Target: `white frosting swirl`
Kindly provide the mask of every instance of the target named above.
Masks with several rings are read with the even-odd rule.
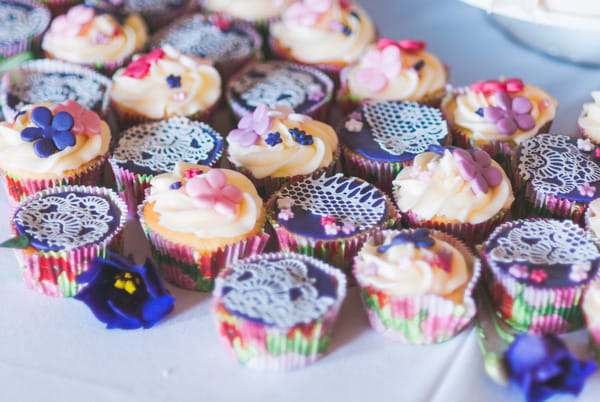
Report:
[[[26,142],[21,139],[21,131],[27,127],[35,126],[30,117],[31,110],[41,105],[52,109],[52,104],[47,103],[43,104],[29,105],[22,110],[27,112],[19,116],[14,123],[4,122],[0,123],[0,169],[29,178],[37,178],[41,176],[49,178],[60,178],[68,171],[77,169],[108,152],[111,135],[110,128],[105,122],[101,120],[101,135],[89,135],[83,134],[75,135],[75,145],[66,147],[63,151],[58,151],[45,158],[41,158],[35,153],[34,148],[35,141],[31,142]]]
[[[203,7],[212,12],[222,12],[227,14],[232,17],[253,21],[265,20],[279,16],[292,0],[204,0],[202,3]]]
[[[307,26],[284,20],[273,23],[270,30],[272,37],[284,48],[288,49],[292,58],[305,63],[337,63],[344,65],[356,61],[369,45],[374,42],[376,35],[374,24],[370,18],[358,5],[352,4],[350,9],[343,10],[338,1],[334,1],[330,9],[323,15],[319,19],[315,25]],[[345,25],[349,30],[349,34],[345,34],[339,29],[332,29],[332,24],[340,23]],[[351,14],[353,10],[359,18]]]
[[[600,237],[600,198],[597,198],[590,203],[588,207],[588,224],[589,228],[592,232],[594,234],[598,237]]]
[[[403,168],[394,181],[394,185],[397,189],[395,195],[399,209],[403,212],[411,211],[419,217],[426,220],[437,218],[452,221],[475,224],[487,221],[499,212],[509,209],[514,199],[510,182],[502,169],[495,161],[491,160],[491,165],[499,169],[502,174],[502,182],[498,185],[489,189],[487,193],[475,193],[472,189],[470,183],[463,178],[458,170],[456,162],[450,151],[446,150],[443,156],[432,152],[425,152],[416,157],[412,166]]]
[[[587,103],[583,105],[583,111],[578,120],[579,127],[590,140],[597,144],[600,143],[600,91],[592,91],[593,103]]]
[[[46,33],[43,39],[42,48],[54,58],[60,59],[76,63],[100,63],[112,61],[120,61],[129,57],[144,46],[147,40],[147,28],[141,17],[136,14],[130,15],[125,21],[123,25],[119,25],[115,18],[109,14],[101,14],[94,17],[89,26],[85,28],[85,32],[73,37],[67,37],[61,33],[56,33],[51,30]],[[98,42],[93,39],[99,35],[103,35],[108,38],[105,42]]]
[[[582,306],[583,311],[585,315],[587,326],[588,328],[600,326],[600,280],[596,280],[591,282],[584,296],[584,300]],[[598,339],[595,341],[600,341]]]

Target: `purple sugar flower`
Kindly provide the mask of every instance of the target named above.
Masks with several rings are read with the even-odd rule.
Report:
[[[21,140],[28,142],[34,142],[34,150],[37,156],[41,158],[47,158],[56,152],[61,151],[69,146],[73,146],[76,143],[74,134],[70,131],[73,127],[74,123],[73,117],[67,112],[59,112],[53,116],[51,111],[45,107],[36,107],[30,112],[31,120],[35,126],[25,128],[21,133]]]
[[[489,188],[499,185],[502,181],[502,173],[499,169],[491,165],[491,158],[488,153],[480,149],[476,149],[470,153],[465,150],[456,148],[451,151],[456,161],[459,172],[463,178],[471,183],[471,187],[475,194],[484,194],[488,192]]]
[[[412,243],[417,247],[427,248],[431,248],[435,243],[435,241],[430,235],[429,229],[424,228],[420,228],[411,232],[407,232],[401,233],[394,237],[389,244],[378,247],[377,251],[380,253],[384,253],[392,247],[396,245],[408,243]]]
[[[253,112],[244,116],[239,122],[237,128],[230,132],[229,137],[232,141],[238,142],[243,147],[249,147],[256,144],[260,137],[264,137],[267,133],[271,125],[271,119],[268,115],[269,107],[265,104],[260,104]]]
[[[518,96],[513,99],[504,91],[497,91],[495,97],[497,106],[489,106],[483,109],[483,115],[485,119],[494,124],[503,135],[512,135],[517,129],[526,130],[532,129],[535,125],[535,120],[530,114],[532,106],[531,102],[526,97]]]

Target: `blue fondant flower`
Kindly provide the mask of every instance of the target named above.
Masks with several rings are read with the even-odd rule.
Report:
[[[510,346],[504,356],[504,363],[510,380],[522,389],[528,402],[543,401],[557,393],[569,393],[575,395],[579,394],[583,387],[585,379],[595,371],[597,365],[591,361],[579,361],[574,354],[570,352],[560,338],[554,335],[548,334],[540,336],[525,333],[518,336]]]
[[[429,234],[429,229],[422,228],[414,231],[410,233],[408,232],[401,233],[394,237],[389,244],[378,247],[377,251],[381,253],[385,252],[394,246],[406,243],[411,243],[418,247],[426,248],[430,248],[434,245],[435,241]]]
[[[108,259],[96,258],[92,261],[90,270],[81,274],[77,279],[77,283],[89,283],[74,297],[87,304],[97,318],[102,322],[106,324],[108,329],[117,328],[126,329],[149,328],[172,311],[175,300],[165,288],[149,258],[143,266],[136,265],[128,258],[109,252]]]
[[[288,130],[291,136],[292,136],[295,141],[302,145],[312,145],[313,143],[313,138],[311,135],[307,135],[305,131],[301,130],[298,128],[292,128]]]
[[[181,87],[181,76],[170,74],[170,75],[166,77],[166,81],[170,89],[171,88],[177,88]]]
[[[269,133],[265,141],[269,146],[273,147],[278,144],[282,142],[282,140],[279,132],[272,132],[274,133]]]
[[[51,111],[45,107],[37,107],[32,110],[30,115],[31,119],[35,126],[25,128],[21,133],[22,141],[31,142],[35,141],[34,148],[36,155],[42,158],[46,158],[50,156],[54,153],[63,150],[69,146],[75,145],[75,137],[71,130],[74,123],[73,117],[68,112],[59,112],[53,116]]]

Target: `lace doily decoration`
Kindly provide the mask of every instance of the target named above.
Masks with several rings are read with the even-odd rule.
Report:
[[[26,203],[16,214],[14,221],[18,228],[32,239],[39,248],[47,248],[53,250],[70,249],[98,242],[107,237],[118,224],[114,206],[105,198],[100,196],[81,193],[63,193],[39,198]]]
[[[577,190],[580,186],[600,181],[600,166],[589,157],[584,154],[577,148],[576,139],[564,135],[552,134],[542,134],[525,141],[522,145],[519,157],[519,173],[524,180],[530,180],[533,187],[538,191],[545,194],[567,194]]]
[[[385,197],[381,191],[367,182],[353,178],[344,178],[340,173],[328,178],[324,174],[319,177],[306,179],[283,188],[280,194],[280,198],[289,197],[294,201],[294,205],[317,216],[332,216],[341,221],[352,221],[360,231],[367,230],[380,223],[385,216],[387,208]]]
[[[581,227],[571,221],[543,220],[531,220],[518,223],[503,233],[503,237],[496,239],[495,244],[489,252],[491,257],[494,261],[507,263],[522,262],[546,266],[572,264],[583,261],[590,261],[600,257],[598,250],[586,236]]]
[[[237,266],[231,274],[224,278],[222,296],[224,306],[228,309],[252,320],[258,321],[266,325],[287,328],[302,323],[306,324],[325,315],[328,310],[335,302],[334,298],[324,295],[319,295],[319,291],[315,285],[316,279],[308,277],[308,268],[305,263],[297,260],[287,259],[276,261],[260,261]]]
[[[24,2],[0,2],[0,45],[6,45],[13,44],[34,36],[39,32],[44,29],[48,19],[47,11],[41,8],[33,6]]]
[[[156,13],[163,12],[167,9],[174,9],[182,7],[186,5],[186,0],[124,0],[124,7],[127,12],[135,12],[143,14],[146,13]]]
[[[440,144],[448,134],[447,125],[439,109],[430,107],[413,102],[372,102],[364,105],[363,110],[365,119],[371,128],[373,138],[380,148],[393,155],[401,155],[405,153],[417,154],[427,151],[430,144]]]
[[[235,30],[235,25],[228,31],[221,30],[202,18],[194,17],[189,18],[185,18],[169,28],[156,42],[156,46],[163,46],[168,44],[176,48],[181,52],[194,55],[211,60],[216,63],[236,59],[248,57],[254,50],[252,39],[239,30]]]
[[[157,173],[172,171],[178,161],[182,161],[197,164],[211,164],[219,153],[215,149],[221,146],[220,136],[206,124],[198,122],[193,123],[185,117],[175,117],[162,121],[135,126],[127,130],[120,139],[117,147],[114,152],[113,159],[118,163],[123,164],[131,160],[135,165],[147,168]]]

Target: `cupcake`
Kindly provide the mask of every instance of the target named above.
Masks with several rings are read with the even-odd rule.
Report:
[[[76,101],[69,100],[59,104],[45,103],[27,106],[20,110],[14,120],[0,123],[0,168],[10,201],[14,203],[35,192],[52,186],[70,184],[97,184],[101,172],[108,153],[111,134],[109,126],[94,112],[86,110]]]
[[[496,314],[504,321],[518,330],[536,333],[561,333],[576,329],[584,323],[580,305],[584,291],[590,282],[596,277],[600,260],[600,254],[595,244],[577,224],[569,220],[528,219],[508,222],[496,228],[480,249],[486,268],[486,282]]]
[[[517,159],[518,174],[516,181],[519,187],[519,195],[517,205],[519,215],[523,217],[530,216],[538,216],[564,218],[569,218],[577,222],[582,222],[589,203],[600,195],[600,167],[594,145],[587,139],[577,138],[559,134],[541,134],[522,143],[516,155]]]
[[[481,272],[480,262],[470,251],[468,247],[455,238],[445,233],[422,228],[415,230],[392,230],[380,232],[369,238],[356,257],[354,265],[354,274],[361,289],[361,295],[372,327],[387,338],[404,343],[419,344],[429,344],[443,342],[453,337],[468,326],[475,316],[476,310],[474,291]]]
[[[278,18],[285,9],[293,0],[198,0],[205,11],[218,14],[227,17],[246,21],[256,25],[260,29],[264,31],[271,20]]]
[[[144,55],[138,55],[126,68],[120,69],[113,75],[113,83],[110,94],[111,102],[122,127],[127,127],[145,122],[161,120],[177,116],[183,116],[195,120],[209,121],[221,95],[221,79],[219,74],[209,61],[181,53],[173,47],[168,45],[155,49]]]
[[[278,58],[291,60],[295,62],[316,66],[326,71],[337,81],[340,70],[344,67],[356,61],[376,39],[376,29],[371,19],[360,6],[352,2],[344,0],[323,0],[319,1],[303,0],[292,3],[284,12],[280,21],[274,22],[270,27],[270,42],[272,53]]]
[[[465,241],[470,245],[475,244],[484,239],[496,225],[503,221],[510,209],[514,199],[511,183],[502,168],[482,149],[464,150],[459,148],[431,146],[429,151],[416,156],[412,166],[406,167],[400,172],[394,181],[394,198],[406,224],[411,227],[427,227],[447,232]]]
[[[232,170],[213,168],[179,162],[172,173],[166,173],[153,178],[145,200],[139,209],[140,222],[150,242],[153,255],[164,278],[177,286],[187,289],[206,291],[213,289],[215,276],[225,265],[242,258],[261,253],[270,237],[263,232],[265,213],[262,201],[251,182],[242,174]]]
[[[445,92],[448,76],[446,67],[437,57],[430,53],[425,51],[426,43],[422,41],[408,40],[400,40],[396,42],[389,39],[380,39],[376,45],[372,45],[360,59],[343,70],[341,77],[341,87],[338,93],[338,103],[347,111],[357,107],[359,103],[366,100],[383,101],[413,101],[438,106]]]
[[[140,15],[134,14],[121,18],[121,15],[113,15],[101,9],[85,5],[78,5],[73,7],[65,14],[54,19],[42,42],[42,47],[47,57],[66,61],[91,67],[109,76],[118,68],[130,59],[134,53],[141,50],[147,41],[147,28]]]
[[[584,104],[582,112],[578,120],[579,131],[584,138],[588,138],[595,144],[600,144],[600,91],[592,91],[591,94],[595,102]]]
[[[327,124],[313,119],[309,116],[295,113],[289,108],[270,109],[263,103],[257,107],[254,112],[243,117],[238,124],[238,128],[231,131],[227,137],[227,157],[230,163],[252,180],[261,196],[267,197],[287,183],[298,181],[314,173],[332,174],[339,154],[337,136],[333,128]]]
[[[338,130],[343,156],[345,173],[363,178],[391,195],[392,182],[403,167],[412,165],[414,158],[419,154],[428,150],[430,145],[443,145],[450,141],[447,125],[438,109],[413,102],[384,101],[380,102],[369,101],[343,119]]]
[[[341,271],[315,258],[293,253],[271,253],[252,257],[228,266],[219,275],[213,295],[212,309],[219,336],[227,348],[247,367],[279,371],[300,368],[317,361],[326,351],[334,323],[346,293],[346,279]]]
[[[126,220],[127,212],[126,206],[112,190],[101,187],[77,186],[61,186],[46,189],[36,193],[19,203],[12,219],[13,229],[17,237],[13,244],[22,275],[27,285],[38,292],[54,297],[72,297],[83,287],[75,281],[80,274],[90,269],[92,258],[105,255],[108,249],[121,250],[121,233]]]
[[[590,338],[591,344],[596,360],[600,360],[600,280],[597,279],[592,281],[589,286],[583,297],[582,309],[586,325]]]
[[[151,37],[151,45],[158,48],[169,44],[183,53],[192,55],[212,61],[222,77],[223,82],[227,82],[228,78],[247,64],[259,58],[262,44],[262,39],[256,30],[249,24],[236,20],[228,20],[218,21],[202,14],[194,14],[177,20]]]
[[[597,244],[600,244],[600,198],[597,198],[592,201],[589,204],[584,217],[586,230],[591,233]]]
[[[121,134],[109,160],[114,174],[119,192],[124,198],[132,215],[136,215],[137,207],[143,200],[145,189],[149,187],[152,179],[157,175],[173,171],[177,162],[181,161],[189,163],[211,166],[217,164],[220,159],[223,147],[223,138],[211,127],[204,123],[192,121],[184,117],[173,117],[166,120],[134,126],[128,129]]]
[[[289,107],[296,113],[309,115],[318,120],[327,121],[329,106],[333,93],[333,82],[328,76],[318,69],[283,61],[270,61],[272,62],[254,63],[249,65],[229,80],[226,92],[227,101],[235,117],[236,121],[245,115],[251,113],[259,104],[266,104],[271,108],[276,108],[282,106]]]
[[[314,256],[342,269],[350,275],[353,259],[367,237],[380,230],[394,226],[397,214],[391,202],[379,189],[356,177],[343,177],[340,173],[331,177],[321,174],[287,185],[274,194],[269,200],[266,207],[268,219],[277,234],[279,249],[286,252],[291,251]]]
[[[0,3],[0,26],[2,27],[0,35],[0,57],[3,59],[31,50],[35,50],[38,45],[42,35],[48,26],[51,16],[49,10],[43,5],[36,1],[24,0],[2,0]]]
[[[123,8],[125,12],[132,14],[137,14],[141,15],[148,25],[150,30],[154,31],[170,23],[191,10],[190,0],[123,0]]]
[[[540,133],[548,130],[554,118],[558,102],[541,89],[529,84],[524,84],[518,77],[502,81],[493,80],[475,83],[466,89],[459,89],[447,95],[442,102],[441,108],[452,132],[454,144],[464,148],[479,147],[484,149],[506,169],[510,170],[510,160],[516,147],[524,141]]]
[[[93,70],[74,64],[58,60],[41,59],[25,62],[4,75],[0,92],[0,101],[6,120],[12,121],[23,105],[47,102],[59,103],[68,100],[75,100],[86,109],[94,111],[106,117],[108,106],[108,94],[111,84],[110,79]]]

